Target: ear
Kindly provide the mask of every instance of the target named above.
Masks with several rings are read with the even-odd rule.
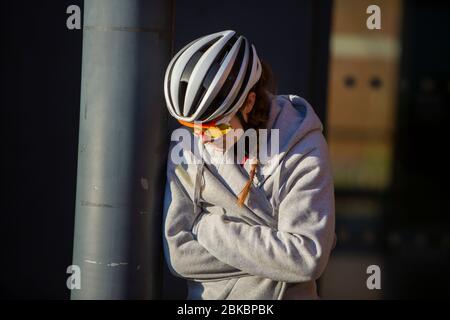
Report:
[[[255,103],[256,97],[256,93],[252,91],[250,91],[241,109],[242,112],[245,120],[248,121],[248,115],[251,111],[252,110]]]

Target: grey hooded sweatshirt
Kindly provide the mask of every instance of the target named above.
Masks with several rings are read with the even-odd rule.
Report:
[[[303,98],[292,95],[272,96],[268,128],[278,129],[280,141],[279,152],[266,164],[260,164],[244,206],[238,206],[237,197],[248,180],[250,166],[247,160],[243,167],[239,164],[207,164],[203,162],[195,164],[175,164],[170,157],[175,143],[170,147],[167,169],[167,179],[164,206],[163,229],[164,256],[171,273],[188,281],[188,299],[260,299],[264,300],[297,299],[317,299],[315,281],[323,272],[335,241],[334,190],[327,145],[322,132],[322,124],[313,109]],[[193,151],[183,148],[180,154],[183,158]]]

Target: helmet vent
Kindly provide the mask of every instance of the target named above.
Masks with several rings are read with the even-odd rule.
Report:
[[[211,103],[209,108],[205,112],[201,117],[205,119],[207,118],[216,111],[219,106],[224,102],[235,82],[239,73],[240,67],[243,61],[245,50],[245,46],[243,43],[240,48],[233,66],[229,74],[222,87],[215,98]],[[232,45],[231,46],[228,51],[231,49]]]

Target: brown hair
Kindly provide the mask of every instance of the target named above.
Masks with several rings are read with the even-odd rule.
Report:
[[[269,94],[276,94],[276,82],[271,68],[269,64],[262,60],[260,60],[262,68],[262,73],[260,78],[253,88],[252,88],[249,93],[254,91],[256,96],[254,105],[248,116],[248,120],[246,125],[247,129],[252,128],[256,130],[266,128],[270,109],[270,99]],[[243,206],[251,188],[253,179],[255,175],[258,164],[258,159],[256,159],[257,161],[251,164],[249,179],[238,196],[238,205]],[[256,153],[258,158],[258,153],[259,138],[257,134],[257,149]]]

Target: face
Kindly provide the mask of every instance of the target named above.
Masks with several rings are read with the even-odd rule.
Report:
[[[205,130],[194,129],[194,134],[198,135],[202,140],[202,144],[211,143],[217,139],[221,137],[232,129],[234,130],[239,129],[244,129],[238,117],[235,115],[225,124],[221,124],[216,127],[209,128]],[[256,95],[252,90],[247,96],[246,100],[243,105],[238,111],[242,114],[245,121],[248,121],[248,117],[253,107],[255,102]],[[223,139],[223,143],[225,143],[225,139]]]

